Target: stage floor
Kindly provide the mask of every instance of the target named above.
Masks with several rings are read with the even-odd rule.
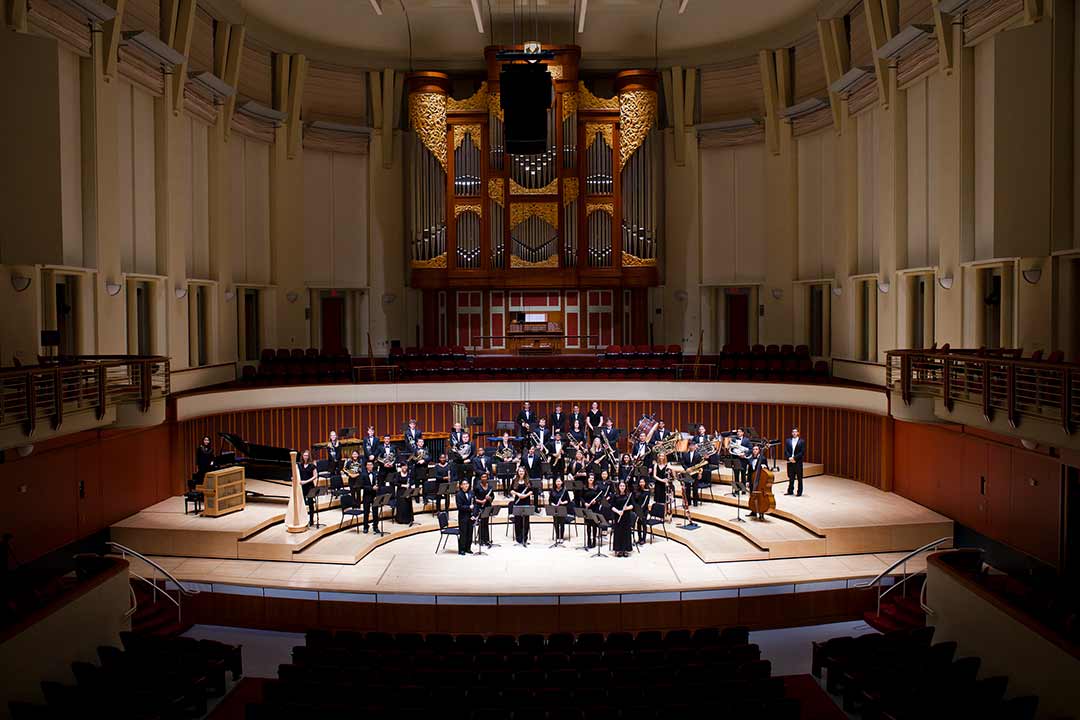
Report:
[[[264,495],[241,511],[215,519],[185,513],[181,496],[168,499],[111,526],[111,539],[154,558],[181,579],[196,582],[348,592],[454,594],[619,593],[708,590],[782,583],[844,583],[874,575],[907,551],[939,538],[952,536],[952,521],[904,498],[854,481],[825,475],[808,478],[803,497],[784,496],[785,485],[778,486],[776,511],[764,520],[736,521],[737,515],[745,516],[745,498],[740,512],[722,475],[692,513],[698,529],[684,529],[685,518],[677,517],[654,540],[629,559],[597,558],[581,549],[581,538],[568,528],[568,544],[551,549],[551,525],[544,515],[533,520],[533,541],[528,548],[516,547],[507,535],[505,510],[492,527],[493,540],[500,544],[485,557],[456,555],[456,538],[450,537],[447,549],[435,556],[438,524],[432,512],[416,512],[417,525],[405,527],[383,519],[384,536],[337,528],[342,515],[336,507],[324,507],[321,517],[324,527],[295,534],[284,531],[284,487],[273,483],[249,481],[248,488]]]

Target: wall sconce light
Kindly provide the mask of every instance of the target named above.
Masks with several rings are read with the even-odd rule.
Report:
[[[19,456],[20,457],[24,458],[30,455],[34,450],[34,444],[28,444],[26,445],[17,446],[16,451]]]
[[[178,300],[183,299],[188,295],[188,291],[186,286],[178,286],[174,288],[174,295]]]
[[[1034,450],[1038,447],[1038,443],[1032,440],[1022,438],[1020,441],[1022,446],[1029,451]]]
[[[882,294],[887,294],[891,287],[889,281],[878,281],[877,286],[879,290]]]
[[[1022,277],[1028,284],[1035,285],[1040,281],[1042,272],[1041,267],[1036,266],[1021,271]]]
[[[680,302],[686,302],[688,298],[688,294],[686,290],[677,290],[674,294],[675,299]]]
[[[296,302],[300,295],[295,291],[288,291],[285,296],[287,301],[291,304]]]
[[[20,274],[12,273],[10,277],[11,285],[16,292],[23,292],[31,285],[31,277]]]
[[[779,300],[783,298],[783,290],[780,288],[773,288],[771,291],[771,295],[774,300]]]
[[[107,280],[104,287],[107,295],[111,297],[115,297],[120,293],[122,289],[122,285],[116,282]]]
[[[233,289],[226,289],[224,292],[224,297],[226,301],[232,301],[235,297],[235,293]]]
[[[842,296],[843,292],[843,288],[840,286],[834,286],[832,289],[832,294],[837,297]]]
[[[394,303],[397,298],[395,294],[391,293],[384,293],[382,296],[382,303],[385,305],[389,305]]]
[[[954,277],[950,274],[946,274],[938,277],[938,284],[941,288],[945,290],[949,290],[953,287],[954,281]]]

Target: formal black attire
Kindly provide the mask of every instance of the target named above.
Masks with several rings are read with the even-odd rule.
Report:
[[[587,413],[586,417],[592,427],[590,434],[594,437],[599,436],[599,435],[603,428],[604,418],[602,411],[590,411]],[[589,426],[583,423],[583,428],[584,426],[587,430]]]
[[[404,433],[404,438],[410,450],[415,450],[418,440],[422,438],[423,434],[419,427],[413,428],[407,427]]]
[[[493,477],[493,457],[486,454],[472,458],[471,464],[474,477],[478,479],[482,473],[487,473]]]
[[[803,476],[804,458],[806,450],[806,442],[801,436],[797,439],[788,437],[784,444],[785,458],[794,458],[794,462],[788,462],[787,467],[789,482],[787,494],[792,494],[794,490],[799,497],[803,494]]]
[[[601,437],[607,441],[604,444],[605,448],[610,447],[614,452],[617,448],[617,444],[619,439],[619,430],[614,427],[610,428],[605,428],[601,430]]]
[[[382,444],[377,436],[367,436],[363,439],[362,446],[363,448],[362,453],[366,459],[373,459],[379,455],[382,451]]]
[[[635,463],[643,467],[651,468],[652,462],[652,458],[649,452],[649,442],[635,441],[631,449],[631,456]]]
[[[663,504],[667,503],[668,484],[660,481],[660,479],[671,479],[671,470],[669,465],[660,466],[658,463],[654,468],[655,477],[660,478],[654,482],[653,489],[653,496],[654,502],[658,502]]]
[[[700,463],[704,458],[701,453],[696,450],[689,450],[682,454],[681,460],[683,467],[687,469]],[[700,504],[700,488],[697,480],[690,478],[688,480],[692,505],[696,506]],[[711,482],[711,470],[707,464],[700,471],[700,482],[707,483]]]
[[[549,462],[554,476],[560,476],[565,475],[565,469],[567,465],[566,452],[570,449],[563,440],[556,441],[552,440],[547,447],[549,454]]]
[[[450,481],[452,468],[449,464],[444,465],[440,463],[435,465],[432,469],[432,479],[425,481],[425,497],[434,499],[436,512],[440,511],[444,502],[446,506],[445,509],[449,512],[449,496],[437,494],[438,486],[442,483]]]
[[[515,542],[526,545],[529,537],[529,517],[526,515],[522,516],[515,516],[513,519],[514,524]],[[514,483],[513,492],[523,496],[519,497],[516,494],[510,505],[511,509],[521,505],[528,505],[531,490],[526,480]]]
[[[459,488],[455,495],[455,500],[457,508],[458,532],[458,550],[459,554],[471,553],[473,494]]]
[[[411,498],[402,497],[402,494],[412,488],[412,483],[411,479],[408,475],[402,476],[400,473],[395,476],[395,522],[399,524],[411,524],[414,520],[414,515]]]
[[[325,448],[329,465],[328,469],[331,475],[340,474],[344,459],[343,450],[339,442],[332,444],[328,442]]]
[[[473,494],[475,507],[478,513],[490,505],[494,499],[494,487],[489,483],[486,487],[482,484],[478,484]],[[490,535],[489,518],[481,518],[477,520],[478,539],[479,544],[490,546],[491,542]]]
[[[558,490],[553,489],[549,492],[548,499],[548,504],[554,506],[566,505],[569,510],[569,491],[564,487]],[[555,536],[557,540],[565,540],[565,533],[566,519],[555,516],[553,520]]]
[[[582,430],[586,430],[586,415],[580,412],[572,412],[567,415],[566,426],[569,429],[573,429],[575,421],[578,421]]]
[[[380,473],[374,467],[370,473],[365,468],[361,473],[360,478],[361,498],[363,514],[363,526],[365,534],[369,529],[369,519],[372,515],[372,505],[380,490]],[[378,519],[377,514],[374,517],[374,525],[377,532],[378,530]]]
[[[307,507],[309,519],[309,526],[314,523],[314,507],[315,499],[310,493],[311,489],[315,487],[318,475],[316,463],[298,463],[301,488]]]
[[[202,484],[206,473],[213,469],[215,462],[215,457],[212,447],[206,446],[200,444],[197,448],[195,454],[196,476],[194,484]],[[188,488],[193,491],[194,487]]]
[[[599,489],[586,487],[580,494],[583,508],[593,512],[599,512],[598,505],[599,501],[594,502],[600,494]],[[587,547],[593,547],[596,541],[597,529],[595,523],[586,516],[584,521],[586,532],[586,537]]]
[[[636,520],[634,513],[633,496],[628,492],[625,494],[616,496],[612,503],[613,510],[622,510],[622,514],[615,513],[616,519],[612,533],[612,551],[627,553],[633,551],[633,531]]]
[[[733,458],[732,468],[734,480],[733,491],[736,495],[739,491],[738,486],[739,481],[745,483],[747,479],[746,472],[746,459]],[[744,437],[742,440],[736,439],[732,439],[731,448],[739,444],[747,450],[747,457],[749,457],[749,451],[752,446],[750,439]]]
[[[515,418],[519,428],[519,435],[528,438],[528,433],[535,429],[537,418],[536,414],[531,410],[522,409]]]
[[[430,454],[426,447],[420,455],[412,461],[410,470],[412,477],[412,481],[414,485],[419,485],[427,478],[428,472],[428,466]],[[420,453],[421,449],[417,448],[415,453]]]
[[[651,498],[649,489],[635,488],[632,494],[633,498],[633,502],[636,512],[636,526],[639,543],[644,543],[647,536],[648,527],[647,522],[651,505]]]
[[[655,444],[662,441],[671,434],[671,431],[665,428],[658,428],[653,434],[650,440],[651,444]]]
[[[549,419],[549,426],[552,432],[556,431],[565,432],[567,427],[567,418],[566,413],[560,412],[553,412]]]

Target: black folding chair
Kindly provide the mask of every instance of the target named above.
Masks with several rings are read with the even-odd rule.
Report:
[[[350,492],[346,492],[340,495],[341,519],[339,523],[339,530],[341,530],[346,519],[346,517],[350,517],[350,523],[355,526],[358,534],[360,527],[360,519],[363,515],[363,510],[358,504],[356,499]]]
[[[648,527],[650,536],[650,543],[654,541],[655,534],[654,530],[657,525],[661,526],[665,540],[669,539],[666,529],[666,519],[665,504],[654,501],[649,511],[648,516],[645,522]]]
[[[448,512],[442,511],[437,514],[439,529],[439,534],[435,554],[439,553],[440,549],[445,549],[450,537],[457,537],[460,533],[459,528],[449,528]]]

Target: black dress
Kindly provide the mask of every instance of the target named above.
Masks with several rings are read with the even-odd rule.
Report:
[[[196,477],[193,484],[202,484],[206,473],[213,469],[214,461],[214,456],[212,447],[206,446],[200,444],[197,448],[195,453]],[[194,490],[193,485],[189,490]]]
[[[633,498],[630,493],[617,496],[612,502],[613,511],[621,510],[622,514],[615,512],[616,519],[613,531],[612,542],[612,550],[617,553],[630,553],[633,549],[633,532],[635,521]]]
[[[414,515],[411,498],[402,497],[402,493],[411,489],[412,485],[409,477],[398,474],[395,481],[396,485],[395,492],[396,496],[395,501],[395,522],[399,524],[411,524],[414,520]]]
[[[660,480],[670,479],[670,469],[668,465],[656,465],[654,469],[656,478],[658,478],[654,484],[653,497],[654,501],[659,503],[666,504],[667,500],[668,485]]]
[[[514,484],[513,489],[514,497],[509,506],[513,509],[519,505],[524,506],[530,505],[530,496],[531,492],[527,481],[522,481]],[[515,542],[526,546],[529,536],[529,519],[528,515],[522,515],[513,517],[514,524]]]
[[[595,502],[592,506],[588,505],[598,496],[599,492],[595,487],[591,488],[587,487],[579,494],[583,507],[590,511],[597,511]],[[596,524],[585,515],[586,542],[588,547],[594,547],[597,533]]]
[[[600,411],[593,411],[589,410],[586,417],[592,428],[590,432],[591,436],[595,437],[599,436],[603,428],[604,420],[604,414]]]
[[[309,519],[309,526],[314,523],[314,505],[315,501],[314,497],[310,496],[309,492],[315,485],[317,477],[317,466],[313,463],[302,464],[298,463],[301,488],[307,506]]]

